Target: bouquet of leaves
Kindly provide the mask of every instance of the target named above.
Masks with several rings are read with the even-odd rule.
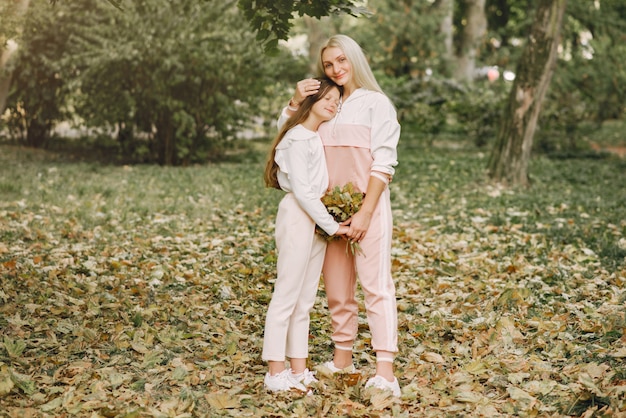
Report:
[[[341,223],[347,220],[359,211],[365,195],[364,193],[355,191],[354,187],[352,183],[347,183],[342,187],[336,186],[327,192],[327,193],[320,199],[336,222]],[[347,240],[346,251],[350,251],[352,255],[363,252],[360,246],[357,242]],[[343,239],[341,236],[334,235],[330,236],[318,226],[316,226],[316,232],[328,241]]]

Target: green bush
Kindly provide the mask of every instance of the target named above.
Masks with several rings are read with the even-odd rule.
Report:
[[[404,125],[413,126],[419,131],[418,136],[429,146],[436,137],[442,135],[458,137],[463,142],[480,147],[485,146],[494,137],[498,127],[502,108],[502,103],[506,96],[509,86],[503,82],[489,84],[479,81],[472,85],[463,85],[451,79],[432,77],[421,79],[398,78],[394,79],[379,76],[383,88],[390,96],[397,108],[400,120]]]

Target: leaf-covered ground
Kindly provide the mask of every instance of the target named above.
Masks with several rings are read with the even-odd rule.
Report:
[[[0,147],[0,417],[209,417],[220,416],[403,417],[512,416],[545,417],[580,416],[626,416],[626,197],[622,159],[553,160],[538,158],[532,162],[533,188],[529,191],[507,190],[485,182],[486,156],[475,152],[427,150],[405,146],[392,188],[395,223],[393,266],[398,295],[400,351],[396,363],[403,394],[400,400],[363,389],[363,382],[375,369],[364,314],[354,359],[364,379],[323,379],[311,395],[265,393],[262,382],[265,366],[260,358],[264,318],[275,274],[273,219],[280,192],[263,189],[259,159],[190,168],[120,167],[66,161],[49,154],[4,146]],[[330,324],[321,286],[311,324],[311,367],[331,358]]]

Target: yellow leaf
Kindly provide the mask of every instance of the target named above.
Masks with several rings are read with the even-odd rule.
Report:
[[[517,372],[519,373],[510,373],[507,375],[507,379],[510,383],[515,384],[520,384],[526,379],[530,377],[530,373],[521,372]]]
[[[477,360],[470,363],[464,367],[465,371],[474,375],[480,375],[484,373],[487,369],[485,365],[482,361]]]
[[[5,365],[0,371],[0,396],[6,395],[11,391],[14,386],[14,382],[12,381],[10,372]]]
[[[610,368],[608,365],[604,364],[600,364],[600,365],[594,362],[595,363],[590,363],[585,366],[584,369],[589,375],[591,378],[596,379],[601,378]]]
[[[218,410],[225,409],[238,408],[240,404],[238,399],[226,392],[221,392],[219,393],[212,393],[205,395],[205,397],[211,407]]]
[[[444,358],[439,354],[438,353],[430,352],[425,352],[419,357],[423,360],[431,363],[444,364],[445,362]]]
[[[159,408],[160,411],[164,413],[172,412],[176,411],[180,401],[179,399],[172,397],[172,398],[164,400],[164,401],[160,403]]]
[[[50,412],[58,408],[62,405],[63,399],[62,395],[58,397],[41,406],[40,408],[42,412]]]
[[[147,354],[149,351],[147,347],[139,342],[135,341],[134,341],[130,343],[132,349],[137,352],[141,354]]]
[[[390,391],[386,390],[374,390],[370,398],[371,405],[373,410],[383,410],[387,408],[392,405],[395,401],[395,399]]]
[[[527,410],[533,407],[537,400],[527,392],[519,388],[515,387],[508,387],[507,391],[512,399],[518,401],[523,410]]]
[[[20,357],[26,347],[26,343],[22,340],[18,340],[14,341],[9,338],[10,337],[4,336],[4,346],[7,352],[10,357],[15,358]]]
[[[474,379],[469,373],[460,371],[453,373],[450,377],[450,382],[456,386],[464,384],[468,384],[474,381]]]
[[[544,396],[551,392],[557,385],[557,382],[553,380],[545,380],[539,381],[536,380],[528,382],[523,386],[525,390],[532,394],[540,394]]]
[[[614,352],[610,354],[612,357],[621,358],[626,358],[626,346],[620,348]]]
[[[584,385],[589,391],[596,395],[600,397],[606,397],[607,395],[602,392],[597,386],[590,375],[587,373],[581,373],[579,376],[578,381]]]
[[[483,398],[483,396],[475,392],[471,391],[460,391],[455,395],[455,399],[460,402],[467,403],[479,403]]]

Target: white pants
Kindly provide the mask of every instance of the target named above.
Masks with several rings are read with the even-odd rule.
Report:
[[[293,358],[307,358],[310,316],[316,297],[327,243],[315,232],[315,224],[309,216],[298,204],[292,193],[288,193],[280,202],[276,219],[275,236],[278,256],[277,263],[277,277],[274,287],[274,291],[266,317],[262,357],[263,361],[284,361],[286,357]]]

